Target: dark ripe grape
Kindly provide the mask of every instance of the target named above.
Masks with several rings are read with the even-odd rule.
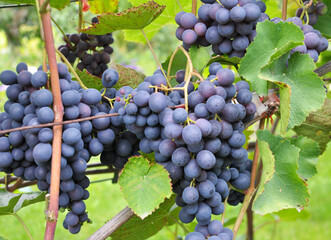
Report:
[[[210,6],[212,5],[208,4],[205,4],[201,6],[200,7],[198,10],[198,16],[199,20],[203,21],[204,22],[208,22],[210,19],[209,14]]]
[[[85,54],[82,59],[82,63],[83,61],[84,65],[88,65],[91,64],[92,60],[93,62],[93,56],[90,54]]]
[[[258,22],[262,22],[266,20],[270,20],[270,18],[267,14],[263,13],[261,13],[260,18],[259,16]],[[297,26],[301,26],[302,25],[302,21],[301,23],[300,21],[301,25],[297,25],[296,23]]]
[[[48,78],[47,73],[46,73],[43,71],[38,71],[34,73],[31,77],[31,83],[33,87],[42,87],[46,85]]]
[[[297,9],[295,13],[295,16],[300,18],[303,12],[303,8],[301,7]],[[261,11],[262,11],[262,10],[260,7]]]
[[[68,229],[71,234],[75,234],[79,233],[80,229],[81,229],[81,225],[79,224],[78,224],[74,226],[68,226]]]
[[[65,192],[69,192],[73,190],[75,186],[75,184],[73,180],[72,179],[65,181],[61,181],[60,186],[61,191]]]
[[[185,28],[188,29],[192,29],[197,22],[198,21],[195,15],[191,13],[184,13],[180,18],[180,25]]]
[[[318,17],[316,13],[310,13],[309,15],[308,13],[309,19],[309,20],[308,24],[312,26],[315,25],[318,19]],[[306,21],[307,23],[307,18],[305,15],[303,19],[305,23]]]
[[[71,179],[73,175],[73,171],[71,167],[68,165],[67,165],[61,169],[60,179],[66,181],[70,180]]]
[[[188,223],[192,222],[194,219],[194,215],[189,214],[186,212],[186,208],[182,208],[180,211],[179,216],[180,221],[187,224]]]
[[[75,33],[73,35],[72,33],[69,37],[69,39],[72,43],[76,44],[79,43],[80,39],[80,35]]]
[[[211,4],[211,5],[208,13],[210,18],[213,20],[216,20],[216,15],[218,10],[222,8],[222,6],[221,5],[217,3],[215,3]]]
[[[221,64],[217,62],[213,62],[209,67],[209,73],[212,75],[216,75],[217,71],[221,69],[222,69],[222,65]]]
[[[51,105],[53,102],[53,96],[51,92],[49,90],[45,89],[40,89],[42,90],[37,91],[34,98],[34,102],[38,107],[42,107]]]
[[[37,113],[37,116],[40,123],[49,123],[53,122],[54,118],[54,113],[52,109],[48,107],[43,107],[39,109]]]
[[[217,138],[213,138],[215,139],[209,139],[205,141],[205,143],[204,150],[208,150],[213,153],[218,153],[216,152],[220,151],[221,147],[221,141]]]
[[[163,74],[161,73],[155,73],[157,74],[153,74],[152,79],[151,77],[150,82],[152,85],[161,87],[161,85],[167,86],[165,85],[167,85],[167,81]]]
[[[319,2],[316,4],[316,8],[315,11],[317,15],[324,15],[328,12],[328,8],[323,2]]]
[[[191,204],[196,203],[199,199],[199,194],[198,190],[194,187],[186,187],[183,192],[182,197],[183,201],[187,204]]]
[[[83,91],[82,97],[82,101],[87,104],[90,105],[95,105],[100,102],[102,97],[100,92],[98,90],[94,89],[87,89]]]
[[[12,101],[16,101],[18,98],[19,94],[23,91],[23,87],[21,85],[17,84],[13,84],[9,86],[6,90],[6,95],[8,99]]]
[[[204,197],[202,198],[207,198],[207,199],[212,197],[215,192],[215,185],[209,180],[204,180],[206,181],[202,181],[199,185],[199,192],[200,196]]]
[[[221,195],[217,192],[215,192],[213,196],[210,198],[206,200],[206,202],[210,207],[214,208],[222,204],[222,199]]]
[[[231,179],[234,180],[238,178],[239,176],[239,171],[235,168],[230,168],[231,175]]]
[[[220,24],[227,24],[230,20],[230,11],[228,9],[224,8],[220,8],[216,13],[216,21]]]
[[[182,41],[183,40],[182,36],[184,31],[185,31],[185,28],[179,26],[176,30],[175,35],[178,40]]]
[[[118,82],[119,78],[119,74],[115,70],[111,69],[108,69],[103,73],[102,78],[102,83],[105,88],[111,88]]]
[[[87,42],[83,41],[79,41],[77,45],[76,44],[77,50],[77,51],[82,52],[84,52],[88,50],[89,46],[89,44]]]
[[[221,37],[218,31],[218,27],[214,26],[212,26],[208,28],[205,35],[206,40],[211,44],[218,44],[223,40],[222,35]]]
[[[9,108],[9,112],[8,112],[11,119],[17,121],[22,121],[24,117],[24,108],[21,104],[17,103],[12,103],[14,104],[11,104]]]
[[[149,106],[152,111],[157,113],[161,112],[166,108],[167,102],[167,98],[164,94],[157,92],[152,94],[149,99]]]
[[[21,71],[18,75],[17,80],[20,85],[25,86],[30,86],[31,84],[31,80],[32,74],[28,71]]]
[[[230,17],[233,22],[239,22],[243,21],[246,15],[245,9],[243,7],[239,6],[237,6],[233,7],[230,11]]]
[[[235,78],[235,76],[233,72],[229,69],[225,69],[227,68],[223,69],[220,69],[216,74],[217,80],[220,84],[222,86],[228,86],[232,84]]]
[[[304,35],[305,36],[304,43],[307,47],[309,49],[313,49],[317,47],[318,47],[319,43],[320,43],[320,39],[318,35],[317,34],[313,32],[309,32]]]
[[[220,233],[222,234],[226,234],[229,238],[231,240],[233,239],[233,233],[231,229],[227,228],[223,228],[222,232]]]
[[[208,120],[201,118],[197,120],[196,121],[195,126],[197,126],[200,130],[203,137],[209,136],[212,131],[212,127],[211,123]]]
[[[175,17],[175,21],[179,26],[180,24],[181,26],[180,19],[183,15],[184,14],[186,13],[183,11],[181,11],[177,13]]]
[[[80,185],[76,184],[75,185],[74,190],[70,191],[68,194],[72,202],[73,201],[77,201],[82,199],[84,195],[84,190]],[[69,224],[67,221],[68,225],[76,225],[74,224]]]
[[[59,63],[57,64],[59,76],[61,78],[65,78],[67,76],[68,72],[68,68],[65,64],[61,63]]]
[[[195,43],[197,39],[198,35],[197,34],[194,30],[188,29],[189,30],[185,30],[182,35],[182,39],[184,43],[191,45]]]
[[[6,71],[2,71],[0,75],[0,81],[5,85],[11,85],[17,83],[17,74],[14,72],[10,70],[4,70]]]
[[[246,140],[246,138],[244,134],[238,131],[233,131],[233,133],[231,137],[229,138],[228,142],[230,146],[235,148],[239,148],[243,146]]]
[[[106,129],[104,130],[98,131],[97,136],[100,142],[105,145],[109,145],[113,143],[115,139],[115,135],[113,131],[110,129]]]
[[[108,54],[112,54],[113,52],[113,48],[109,46],[105,46],[104,49],[104,51],[108,53]]]
[[[199,177],[201,173],[201,169],[199,165],[197,163],[196,159],[191,159],[184,168],[184,170],[185,176],[186,176],[191,179]]]
[[[242,89],[238,91],[236,98],[239,103],[243,105],[246,105],[251,102],[252,98],[252,94],[249,90],[245,89]]]
[[[124,139],[120,139],[120,140],[116,142],[116,152],[119,156],[126,157],[130,155],[132,151],[132,146],[128,140]]]
[[[215,95],[216,89],[215,91],[215,87],[213,83],[208,81],[204,81],[199,85],[198,90],[199,92],[203,97],[208,98],[214,95]]]
[[[240,173],[238,178],[235,178],[237,179],[231,181],[231,184],[236,188],[240,190],[244,190],[248,188],[250,184],[250,177],[245,174],[241,173]]]
[[[35,160],[38,165],[41,164],[48,162],[51,158],[52,154],[52,145],[47,143],[40,143],[36,145],[33,150],[33,156]]]
[[[90,69],[96,70],[98,66],[97,62],[96,61],[92,61],[89,66],[92,68]],[[94,70],[93,72],[95,72]]]
[[[110,56],[107,52],[103,52],[101,55],[101,59],[102,63],[107,64],[110,62]]]
[[[314,62],[317,62],[319,54],[318,53],[315,49],[308,49],[307,52],[308,55],[312,58]]]
[[[260,7],[253,3],[249,3],[247,4],[246,4],[242,7],[244,8],[246,12],[245,21],[250,22],[258,20],[259,16],[260,18],[261,12]]]
[[[68,61],[72,64],[75,62],[76,58],[76,57],[75,53],[71,52],[70,51],[66,57]]]
[[[202,202],[200,203],[199,204],[199,209],[195,216],[196,216],[196,218],[199,222],[201,221],[205,221],[209,222],[207,224],[209,223],[211,215],[212,211],[211,213],[211,208],[206,204]]]
[[[195,33],[199,36],[204,36],[207,30],[207,26],[203,23],[201,22],[197,22],[199,23],[195,24],[194,29]]]
[[[232,47],[232,41],[228,39],[224,39],[219,45],[218,47],[220,52],[224,54],[228,54],[229,53],[233,50]]]
[[[196,117],[201,118],[207,118],[209,115],[210,114],[207,108],[205,103],[199,103],[196,107],[195,105],[194,112],[196,116]]]
[[[329,44],[327,39],[324,37],[320,37],[320,42],[316,49],[317,53],[318,51],[319,53],[324,51],[327,50]]]
[[[168,172],[169,172],[170,178],[171,178],[173,182],[177,182],[179,180],[183,177],[183,168],[175,165],[170,161],[170,162],[165,163],[165,165],[163,165]]]
[[[16,67],[16,71],[18,74],[23,71],[27,71],[28,69],[28,67],[26,63],[22,62],[20,62]]]
[[[220,23],[217,27],[217,30],[220,35],[224,37],[229,37],[233,34],[235,30],[235,26],[234,23],[230,22],[229,23],[221,25]]]
[[[97,156],[103,152],[104,148],[102,144],[98,139],[94,138],[89,142],[89,150],[92,156]]]
[[[236,104],[228,103],[227,102],[221,112],[221,117],[228,122],[234,122],[238,121],[239,115],[239,109],[234,105]]]
[[[188,125],[186,126],[185,126],[182,132],[182,136],[185,143],[190,145],[199,143],[200,142],[202,138],[202,134],[200,128],[194,125]]]
[[[13,162],[13,158],[11,153],[9,152],[0,152],[0,159],[1,159],[0,163],[0,167],[5,168],[10,166]]]
[[[64,114],[64,118],[67,120],[72,120],[78,118],[79,114],[79,108],[76,106],[72,106],[68,107],[65,107],[64,112],[65,112]]]
[[[208,226],[208,231],[209,231],[211,235],[216,235],[220,234],[223,229],[223,224],[218,220],[214,220],[210,222]]]
[[[195,232],[199,232],[199,233],[203,234],[204,238],[202,239],[204,239],[211,235],[208,230],[208,225],[204,225],[198,224],[195,226]]]
[[[207,150],[203,150],[198,153],[196,158],[197,160],[198,165],[203,169],[207,169],[206,170],[210,169],[214,167],[216,163],[216,159],[213,153]]]
[[[176,149],[176,144],[170,139],[166,139],[162,141],[159,146],[159,152],[163,155],[167,157],[170,157]]]
[[[266,10],[266,4],[261,0],[262,1],[259,0],[257,1],[256,2],[256,3],[259,7],[262,13],[264,13]]]
[[[236,36],[232,42],[232,46],[235,51],[242,51],[246,50],[247,46],[248,48],[249,42],[249,41],[247,37],[246,36],[242,36],[238,35],[240,36]]]
[[[188,163],[190,159],[190,155],[188,151],[185,147],[179,147],[181,148],[177,148],[172,154],[171,158],[173,163],[178,166],[184,166]]]
[[[165,136],[170,139],[177,139],[181,137],[181,135],[183,127],[182,125],[174,123],[170,123],[165,126],[164,131]]]
[[[79,130],[75,128],[67,128],[63,133],[63,137],[62,137],[64,142],[70,145],[73,145],[77,143],[82,137],[80,130]]]
[[[77,214],[76,216],[76,214],[72,212],[68,212],[66,216],[64,221],[66,222],[68,226],[73,226],[78,224],[79,222],[79,218]]]
[[[9,135],[9,141],[13,148],[14,147],[18,147],[23,143],[24,139],[24,138],[21,132],[19,131],[15,132],[11,132]]]
[[[210,97],[209,97],[206,103],[206,106],[209,112],[214,113],[220,113],[225,105],[225,101],[221,96],[215,95]]]
[[[238,0],[222,0],[220,1],[221,3],[225,8],[230,9],[234,7],[238,4]]]
[[[61,192],[59,196],[59,206],[65,208],[67,208],[69,204],[70,199],[69,198],[68,194],[64,192]]]

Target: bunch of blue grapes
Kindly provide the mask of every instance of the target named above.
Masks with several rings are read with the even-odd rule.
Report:
[[[311,25],[307,24],[303,24],[302,20],[298,17],[292,17],[288,19],[287,18],[286,22],[291,22],[300,28],[304,35],[304,44],[296,47],[290,51],[292,55],[294,52],[298,52],[302,54],[307,54],[312,58],[314,62],[317,62],[320,53],[327,50],[329,45],[328,40],[324,37],[322,35],[318,30],[314,29]],[[283,21],[282,19],[278,18],[274,18],[270,21],[277,23]]]
[[[212,45],[213,52],[217,55],[227,54],[231,57],[235,56],[239,57],[243,57],[248,46],[253,40],[256,34],[256,30],[255,29],[257,22],[269,20],[269,16],[264,13],[266,10],[266,6],[263,1],[249,0],[223,0],[219,1],[213,0],[202,0],[203,4],[198,10],[198,19],[193,13],[179,12],[176,16],[175,21],[179,26],[176,31],[176,37],[183,42],[184,48],[189,49],[191,45],[206,46]]]
[[[167,83],[166,78],[160,70],[155,71],[153,75],[145,79],[136,89],[126,86],[117,91],[114,107],[111,111],[119,113],[119,117],[111,118],[113,126],[122,126],[130,132],[134,133],[140,141],[139,150],[145,153],[154,153],[155,161],[163,166],[168,171],[174,187],[174,191],[177,195],[175,203],[182,208],[179,215],[180,220],[184,223],[190,223],[196,218],[198,222],[198,227],[205,229],[211,222],[211,215],[221,215],[224,210],[224,202],[229,196],[231,186],[237,190],[244,190],[248,188],[250,183],[250,174],[248,154],[243,147],[246,139],[243,133],[245,123],[253,120],[256,109],[248,83],[242,80],[233,85],[235,75],[231,70],[222,68],[221,64],[215,62],[208,67],[210,74],[206,80],[200,83],[198,89],[194,88],[193,82],[189,82],[187,87],[188,97],[188,112],[183,106],[185,102],[184,90],[176,89],[164,90]],[[177,88],[185,85],[185,70],[179,70],[176,74]],[[221,226],[218,233],[210,232],[205,237],[215,235],[222,234]],[[194,234],[186,236],[186,240],[193,239]],[[235,205],[236,201],[231,199],[228,203]],[[117,79],[109,74],[108,79]],[[227,238],[232,239],[231,234]]]
[[[63,125],[62,142],[59,207],[69,210],[63,224],[71,233],[78,233],[83,222],[89,221],[84,201],[89,197],[89,192],[85,189],[91,184],[85,172],[91,156],[97,156],[106,151],[112,149],[120,148],[124,139],[133,137],[123,132],[116,140],[115,133],[116,129],[111,125],[109,117],[105,117],[77,123],[71,123]],[[48,74],[40,69],[35,73],[29,73],[26,63],[19,63],[17,67],[17,73],[9,70],[3,71],[0,75],[0,80],[3,84],[8,85],[6,92],[8,99],[4,106],[5,112],[0,113],[0,129],[5,130],[25,126],[32,126],[54,122],[53,101],[53,95],[47,88]],[[37,186],[42,191],[49,191],[51,179],[51,167],[53,132],[51,128],[34,128],[32,129],[12,132],[0,137],[0,171],[13,174],[25,180],[33,181],[37,179]],[[67,67],[59,62],[58,67],[62,102],[64,107],[64,113],[63,120],[71,120],[93,116],[98,116],[108,114],[110,110],[110,103],[103,101],[101,92],[95,89],[83,89],[77,82],[72,80]],[[106,89],[107,95],[112,94],[111,89]]]
[[[113,37],[111,33],[103,35],[92,35],[84,33],[77,34],[78,33],[66,34],[66,38],[63,38],[66,44],[59,46],[59,50],[67,59],[71,64],[75,63],[76,59],[80,59],[76,67],[81,71],[85,69],[91,74],[96,76],[101,77],[104,71],[108,69],[107,65],[111,60],[110,56],[113,52],[113,48],[110,46],[114,41]],[[98,23],[98,18],[94,17],[92,20],[92,24]]]
[[[312,26],[316,24],[318,20],[318,16],[320,16],[324,15],[328,12],[328,8],[327,7],[323,2],[319,1],[316,3],[313,2],[311,6],[310,6],[306,9],[308,16],[304,13],[304,8],[302,7],[298,8],[295,15],[297,16],[295,17],[303,18],[304,21],[308,24]],[[304,5],[308,5],[310,1],[306,1],[305,0]]]

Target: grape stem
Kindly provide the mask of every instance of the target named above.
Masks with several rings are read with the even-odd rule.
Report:
[[[168,86],[171,86],[168,78],[163,69],[161,64],[156,55],[153,48],[152,47],[150,42],[148,38],[143,29],[141,29],[141,31],[143,35],[144,36],[147,43],[154,57],[156,62],[162,73],[166,79]]]
[[[83,16],[82,1],[79,1],[79,11],[78,24],[78,28],[81,29],[82,29],[84,22]]]
[[[63,121],[63,106],[61,97],[61,93],[59,79],[55,49],[52,27],[51,16],[50,11],[45,11],[48,6],[49,0],[39,0],[39,5],[42,5],[41,10],[39,14],[41,14],[42,24],[45,36],[46,51],[47,51],[49,67],[50,67],[51,83],[52,92],[54,100],[53,108],[55,116],[54,119],[54,123],[58,123]],[[50,198],[50,204],[46,215],[50,214],[54,217],[53,221],[47,221],[45,233],[45,240],[49,240],[54,239],[56,224],[57,223],[58,211],[60,176],[61,161],[62,125],[53,126],[52,158],[51,161],[51,175]]]
[[[87,89],[87,88],[82,81],[72,66],[63,54],[57,49],[55,49],[56,53],[59,55],[66,65],[74,75],[76,79],[79,83],[83,89]]]
[[[285,0],[282,0],[282,18],[285,22],[286,21],[287,13],[287,2],[289,1]]]
[[[192,8],[191,12],[195,15],[196,15],[197,9],[197,0],[192,0]]]
[[[20,218],[18,214],[14,213],[12,215],[20,222],[26,232],[29,237],[30,240],[33,240],[34,239],[31,234],[23,220]]]
[[[69,39],[62,29],[59,25],[54,19],[55,18],[51,17],[52,22],[54,23],[62,34],[68,44],[70,44],[71,48],[72,47],[71,43]]]
[[[224,213],[223,211],[221,221],[224,226],[224,224],[225,216],[227,203],[229,195],[228,195],[225,200],[224,203]]]
[[[257,174],[257,167],[259,160],[260,156],[259,155],[258,141],[256,141],[255,150],[253,161],[252,169],[251,172],[251,176],[250,185],[246,192],[246,194],[240,211],[233,228],[233,232],[234,236],[233,239],[235,239],[242,221],[244,217],[253,195],[254,195],[256,189],[255,182]],[[264,130],[265,118],[264,118],[260,120],[259,129]]]

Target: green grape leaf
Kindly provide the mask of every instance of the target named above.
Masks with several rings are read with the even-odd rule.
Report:
[[[295,126],[294,130],[298,135],[302,135],[312,139],[318,143],[322,153],[323,152],[324,152],[328,143],[331,139],[331,100],[326,98],[324,104],[322,108],[315,112],[310,113],[306,120],[299,126]]]
[[[95,14],[100,14],[112,12],[112,13],[117,12],[118,8],[119,0],[106,1],[102,0],[95,0],[89,2],[90,7],[89,11],[90,11]]]
[[[304,121],[311,111],[315,111],[321,108],[326,97],[325,90],[323,86],[324,84],[321,78],[314,72],[315,66],[310,56],[306,54],[302,55],[296,52],[289,59],[286,54],[262,68],[259,77],[266,80],[276,83],[279,86],[280,96],[281,132],[284,132],[304,122]]]
[[[247,149],[246,148],[248,147],[249,141],[251,137],[251,136],[254,132],[253,130],[249,129],[245,129],[243,132],[246,138],[246,141],[244,145],[243,144],[243,148]]]
[[[190,49],[189,54],[192,61],[193,67],[199,72],[201,72],[205,67],[210,59],[210,55],[207,49],[208,48],[203,47],[197,48],[196,46],[192,46]]]
[[[316,24],[314,26],[315,29],[319,30],[322,34],[328,38],[330,38],[331,36],[331,28],[330,24],[331,20],[331,0],[323,0],[323,2],[327,7],[327,11],[325,15],[320,15],[318,16],[318,20]]]
[[[267,93],[268,81],[260,78],[258,74],[261,68],[266,65],[271,61],[279,57],[288,52],[293,48],[299,45],[302,45],[304,37],[302,32],[299,27],[295,26],[293,23],[281,22],[276,24],[269,21],[265,21],[257,24],[257,35],[254,40],[249,46],[245,55],[240,62],[239,74],[244,77],[247,81],[251,82],[252,90],[259,94],[266,95]]]
[[[207,65],[208,67],[211,63],[216,62],[218,62],[225,65],[231,65],[235,66],[239,64],[241,60],[242,59],[237,57],[233,57],[229,58],[228,56],[224,56],[218,55],[213,57],[212,57],[208,63]]]
[[[299,168],[297,172],[299,176],[305,180],[313,176],[317,173],[317,171],[316,167],[318,162],[318,158],[320,154],[320,151],[318,143],[306,137],[300,136],[298,138],[294,138],[290,139],[291,144],[295,145],[296,147],[300,149],[299,156],[298,165],[299,163]]]
[[[3,215],[15,213],[22,208],[35,203],[39,202],[44,201],[45,196],[45,192],[26,193],[22,193],[18,194],[9,192],[0,192],[0,215]]]
[[[136,215],[143,219],[149,215],[167,198],[171,196],[172,190],[171,181],[168,171],[158,164],[149,164],[148,160],[142,157],[135,156],[130,158],[124,167],[119,179],[119,184],[125,199],[129,207],[134,211]]]
[[[300,178],[297,173],[298,169],[298,162],[300,149],[291,144],[287,139],[283,140],[281,137],[272,135],[268,130],[260,130],[257,132],[258,144],[264,168],[261,180],[261,184],[257,192],[253,205],[253,210],[257,213],[263,215],[269,213],[276,212],[283,209],[295,208],[299,210],[306,206],[308,203],[309,193],[305,181]]]
[[[117,71],[119,75],[119,80],[114,87],[117,89],[119,89],[124,86],[129,86],[133,88],[136,88],[142,82],[143,82],[146,76],[142,73],[134,69],[122,66],[123,65],[116,64]]]
[[[138,216],[134,216],[128,221],[113,233],[111,236],[113,240],[143,240],[148,238],[154,235],[162,229],[166,225],[173,221],[173,213],[179,207],[172,209],[175,203],[175,195],[173,195],[167,199],[149,216],[142,220]],[[178,219],[178,215],[177,215],[175,219]]]
[[[289,222],[298,220],[298,219],[302,220],[306,220],[310,218],[311,214],[310,213],[307,209],[303,209],[303,210],[299,212],[298,210],[294,209],[285,209],[275,213],[274,213],[281,221],[285,221]]]
[[[158,4],[167,6],[164,11],[161,16],[160,16],[153,22],[143,29],[146,34],[148,39],[152,39],[156,33],[160,31],[165,25],[169,24],[173,24],[177,25],[175,22],[175,17],[178,12],[182,11],[181,6],[185,12],[190,12],[191,8],[191,1],[181,0],[172,1],[166,0],[155,0]],[[132,30],[125,30],[125,40],[143,43],[146,43],[146,40],[140,31]],[[145,0],[130,0],[134,7],[147,1]]]
[[[76,72],[77,74],[80,78],[84,85],[88,88],[94,88],[98,90],[101,90],[103,88],[101,78],[95,76],[91,74],[85,69],[82,71],[76,68]]]
[[[51,7],[56,8],[59,10],[63,9],[66,5],[70,4],[70,0],[51,0],[50,3]],[[35,5],[35,0],[6,0],[1,2],[16,4],[26,4]]]
[[[133,8],[125,10],[120,13],[106,13],[98,16],[99,23],[95,24],[88,28],[78,30],[81,32],[88,33],[86,34],[101,35],[106,34],[117,30],[130,29],[142,29],[148,25],[156,19],[164,10],[165,6],[161,6],[154,2],[155,1],[150,1],[150,2],[142,4],[137,7],[133,7]]]

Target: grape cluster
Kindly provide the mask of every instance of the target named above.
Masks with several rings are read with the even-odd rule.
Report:
[[[319,31],[315,29],[311,26],[307,24],[303,24],[301,19],[297,17],[293,17],[288,19],[287,18],[286,22],[291,22],[300,28],[304,35],[304,44],[296,47],[290,51],[292,52],[290,53],[298,52],[302,54],[307,54],[312,58],[314,62],[317,62],[320,53],[326,50],[327,50],[329,44],[327,39],[321,35],[320,31]],[[274,18],[270,20],[276,23],[283,21],[283,20],[279,18]]]
[[[193,13],[179,12],[176,16],[175,21],[179,26],[176,31],[176,37],[183,42],[183,46],[187,49],[189,49],[191,45],[206,46],[212,45],[213,52],[218,55],[227,54],[231,57],[235,56],[239,57],[243,57],[248,46],[253,40],[256,34],[256,30],[255,29],[257,22],[269,20],[269,16],[264,13],[266,10],[266,6],[263,1],[249,0],[221,0],[220,2],[213,0],[202,0],[203,4],[198,11],[198,19]]]
[[[218,220],[212,220],[214,221],[210,221],[208,225],[203,225],[197,224],[195,228],[195,231],[188,234],[185,239],[188,240],[203,240],[207,239],[214,240],[228,240],[233,239],[233,232],[228,228],[223,228],[223,224]]]
[[[304,8],[302,7],[298,8],[295,14],[297,16],[295,17],[303,18],[304,21],[308,24],[312,26],[316,24],[318,20],[318,16],[324,15],[327,13],[328,9],[326,5],[323,2],[319,1],[315,4],[314,1],[311,6],[309,6],[306,10],[307,15],[308,13],[308,19],[307,16],[304,12]],[[308,5],[310,1],[306,1],[305,0],[304,5]]]
[[[103,35],[92,35],[84,33],[79,34],[75,33],[71,34],[66,34],[66,37],[62,39],[66,42],[64,45],[59,46],[59,50],[67,59],[72,65],[78,57],[79,61],[77,67],[81,72],[85,69],[91,74],[96,76],[101,77],[104,71],[108,69],[107,65],[111,60],[110,56],[113,52],[113,48],[110,46],[114,41],[111,33]],[[98,22],[98,18],[93,18],[92,23],[94,24]]]
[[[223,202],[230,194],[229,184],[240,190],[244,190],[248,188],[250,181],[250,161],[247,152],[243,147],[246,139],[243,133],[244,123],[253,119],[257,107],[251,102],[252,94],[249,90],[249,85],[242,80],[233,85],[235,77],[231,70],[222,68],[220,63],[212,63],[209,69],[210,74],[206,80],[200,83],[196,91],[192,82],[188,82],[188,111],[181,107],[185,102],[184,90],[170,90],[167,95],[162,88],[167,85],[166,79],[160,70],[156,71],[135,89],[125,86],[118,90],[115,101],[113,111],[120,114],[117,118],[111,118],[114,126],[124,125],[127,130],[133,133],[140,139],[139,148],[144,153],[154,153],[156,162],[164,166],[169,173],[174,185],[174,192],[177,193],[176,204],[182,208],[179,215],[180,220],[184,223],[192,222],[196,218],[201,228],[205,228],[210,223],[212,214],[217,215],[222,214],[224,210]],[[181,70],[176,73],[177,87],[184,86],[185,71]],[[195,239],[190,234],[185,239]],[[237,200],[233,199],[231,203],[235,204]]]

